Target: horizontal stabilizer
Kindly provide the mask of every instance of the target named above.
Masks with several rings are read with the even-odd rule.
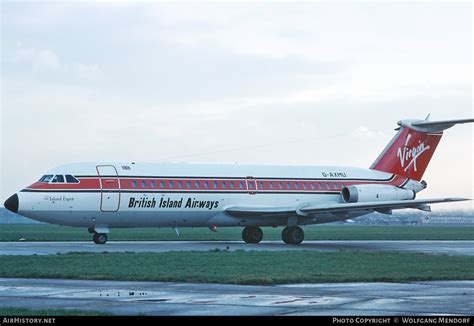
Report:
[[[457,120],[453,120],[433,121],[424,120],[418,121],[404,120],[398,122],[398,125],[401,126],[407,127],[416,131],[423,132],[439,132],[452,127],[458,124],[470,123],[474,122],[474,119],[461,119]]]

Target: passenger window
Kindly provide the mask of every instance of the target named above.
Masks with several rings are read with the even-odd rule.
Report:
[[[213,183],[213,188],[216,189],[218,188],[218,184],[215,180]]]
[[[305,189],[307,189],[307,184],[306,183],[302,183],[303,189],[307,190]]]
[[[137,182],[136,181],[132,181],[132,183],[131,183],[133,188],[136,188],[137,186]]]
[[[182,182],[180,181],[178,181],[178,188],[182,188]]]
[[[191,188],[191,184],[188,180],[186,183],[186,186],[189,190]]]
[[[279,182],[278,185],[279,189],[283,189],[283,187],[282,182]]]
[[[334,189],[338,189],[338,184],[336,183],[334,183]]]
[[[286,184],[286,188],[289,189],[291,188],[290,182],[287,182]]]
[[[206,181],[204,182],[204,186],[207,190],[209,188],[209,184],[208,181]]]
[[[229,185],[231,189],[234,189],[234,183],[232,182],[230,182]]]
[[[47,183],[47,182],[51,181],[51,180],[53,177],[53,175],[46,175],[42,176],[38,182],[43,182]]]
[[[223,181],[221,184],[222,188],[225,189],[226,189],[226,182]]]
[[[64,183],[64,176],[62,175],[54,175],[56,176],[52,179],[52,183]]]
[[[239,183],[239,188],[242,189],[244,189],[244,185],[242,181]]]
[[[162,181],[159,182],[160,188],[164,188],[164,182]]]
[[[264,183],[263,182],[259,182],[259,187],[260,189],[264,189]]]
[[[311,183],[310,186],[311,189],[315,189],[315,187],[314,183]]]
[[[273,189],[274,187],[273,181],[272,183],[271,181],[269,185],[270,189]]]
[[[295,189],[299,189],[299,186],[297,182],[295,182],[294,185]]]
[[[144,188],[146,187],[146,181],[142,180],[144,181],[141,181],[141,187]]]
[[[326,183],[326,187],[329,191],[330,187],[330,183]]]
[[[195,188],[200,188],[200,183],[201,182],[197,181],[195,183]]]
[[[69,175],[64,176],[66,177],[66,182],[69,183],[79,183],[79,180],[74,177],[75,176]]]
[[[320,181],[318,184],[318,188],[321,189],[322,189],[322,184]]]
[[[151,188],[155,188],[155,184],[156,186],[155,181],[150,181],[150,184]]]
[[[168,187],[171,188],[175,187],[174,186],[174,185],[173,181],[169,181],[168,183]]]

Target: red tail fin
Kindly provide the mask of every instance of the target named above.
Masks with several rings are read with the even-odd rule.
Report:
[[[376,161],[372,164],[371,169],[382,171],[408,177],[408,178],[420,181],[439,142],[443,134],[442,131],[433,133],[416,131],[406,127],[401,127],[398,132],[385,149],[379,156]]]
[[[439,121],[428,121],[429,114],[425,120],[404,120],[397,122],[400,127],[398,132],[385,149],[379,156],[376,161],[372,164],[371,169],[382,171],[399,175],[405,176],[411,179],[417,180],[421,179],[440,140],[443,134],[443,130],[453,127],[454,125],[474,122],[474,119],[449,120]]]

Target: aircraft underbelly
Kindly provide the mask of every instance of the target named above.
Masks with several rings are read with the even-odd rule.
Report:
[[[28,198],[28,202],[33,203],[31,207],[27,207],[24,212],[20,210],[19,214],[40,221],[59,225],[84,227],[105,226],[113,228],[152,227],[175,227],[238,226],[258,225],[267,226],[286,225],[287,218],[283,217],[247,218],[232,217],[225,213],[225,208],[237,205],[270,206],[294,206],[308,201],[333,202],[339,199],[339,195],[281,195],[259,194],[255,195],[243,194],[223,194],[219,195],[211,194],[189,194],[185,193],[169,194],[156,193],[152,194],[128,193],[121,193],[119,209],[115,211],[101,211],[101,197],[99,193],[21,193],[23,198]],[[323,219],[304,218],[300,220],[301,224],[325,223],[335,217],[333,215]]]

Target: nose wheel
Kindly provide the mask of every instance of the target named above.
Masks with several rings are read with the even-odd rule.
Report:
[[[94,233],[93,238],[94,243],[97,244],[105,244],[107,241],[107,235],[104,233]]]
[[[282,237],[283,241],[287,244],[297,245],[301,243],[304,239],[304,232],[301,228],[297,226],[292,226],[294,227],[285,227],[282,232]]]

